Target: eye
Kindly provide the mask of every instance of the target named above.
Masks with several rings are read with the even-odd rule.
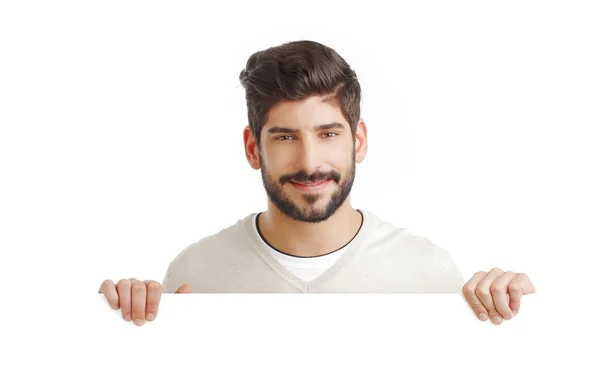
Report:
[[[294,138],[291,136],[287,135],[283,135],[275,138],[275,140],[286,141],[291,140]],[[338,134],[334,132],[328,132],[323,134],[326,135],[324,138],[333,138],[337,136],[338,136]]]

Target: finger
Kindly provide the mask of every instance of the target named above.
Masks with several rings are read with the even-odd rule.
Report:
[[[192,289],[190,284],[188,283],[186,283],[182,285],[174,292],[177,293],[191,293]]]
[[[146,321],[152,321],[156,318],[161,297],[162,293],[162,288],[161,284],[155,281],[151,280],[145,280],[144,282],[146,285],[147,294],[146,311]]]
[[[116,286],[119,297],[121,312],[122,316],[125,321],[131,321],[131,281],[127,279],[123,279],[118,282]]]
[[[119,298],[114,282],[108,279],[102,283],[98,292],[103,294],[109,305],[113,310],[117,310],[119,307]]]
[[[146,297],[147,293],[146,288],[146,284],[136,279],[131,285],[132,303],[132,314],[131,312],[132,319],[135,325],[139,326],[143,325],[145,321]]]
[[[510,305],[509,284],[516,278],[517,274],[508,270],[502,275],[498,277],[491,283],[490,290],[495,308],[504,319],[509,320],[514,317]]]
[[[531,283],[527,275],[522,273],[518,273],[516,278],[512,280],[508,287],[510,298],[510,306],[512,311],[514,315],[517,315],[520,309],[521,305],[521,296],[530,293],[535,293],[535,289]]]
[[[494,302],[490,289],[492,282],[500,276],[505,272],[498,268],[493,268],[478,284],[475,290],[475,293],[488,312],[488,314],[494,324],[497,325],[501,324],[502,320],[502,316],[498,312],[495,307]]]
[[[527,275],[523,273],[519,273],[520,278],[522,278],[524,284],[522,289],[523,293],[523,295],[534,294],[537,292],[535,288]]]
[[[462,292],[465,298],[477,317],[482,321],[486,321],[488,318],[488,314],[487,310],[483,305],[476,295],[475,290],[478,284],[488,273],[481,271],[474,274],[472,278],[467,281],[467,282],[463,287]]]

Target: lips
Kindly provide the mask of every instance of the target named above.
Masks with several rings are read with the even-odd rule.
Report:
[[[305,182],[305,184],[300,183],[292,181],[290,181],[290,184],[297,190],[303,192],[319,192],[321,191],[328,186],[329,182],[333,180],[332,179],[328,179],[328,180],[317,182]]]
[[[298,184],[299,185],[303,185],[308,187],[315,186],[321,184],[325,182],[330,179],[326,179],[328,180],[325,180],[317,182],[304,182],[306,183],[292,181],[292,183]]]

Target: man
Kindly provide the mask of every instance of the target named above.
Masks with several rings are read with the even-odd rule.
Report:
[[[360,116],[361,89],[355,73],[333,49],[313,41],[296,41],[253,53],[240,75],[240,80],[246,91],[249,125],[242,131],[246,156],[251,168],[260,169],[269,204],[265,212],[251,214],[225,229],[188,246],[170,263],[162,283],[125,278],[115,285],[111,280],[105,280],[100,289],[114,309],[121,307],[123,318],[139,324],[156,318],[161,292],[314,293],[441,293],[462,292],[477,316],[484,321],[490,318],[495,325],[513,317],[519,309],[521,296],[536,292],[527,275],[493,268],[490,272],[477,272],[466,284],[448,252],[425,238],[412,235],[407,229],[398,229],[367,210],[356,210],[351,205],[349,196],[355,176],[355,164],[363,161],[368,149],[366,124]]]

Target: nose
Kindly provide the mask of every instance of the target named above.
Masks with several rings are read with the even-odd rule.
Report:
[[[310,173],[317,171],[321,166],[321,152],[318,147],[317,143],[311,140],[305,140],[302,144],[298,149],[296,159],[296,167],[295,167],[297,171],[304,171]]]

